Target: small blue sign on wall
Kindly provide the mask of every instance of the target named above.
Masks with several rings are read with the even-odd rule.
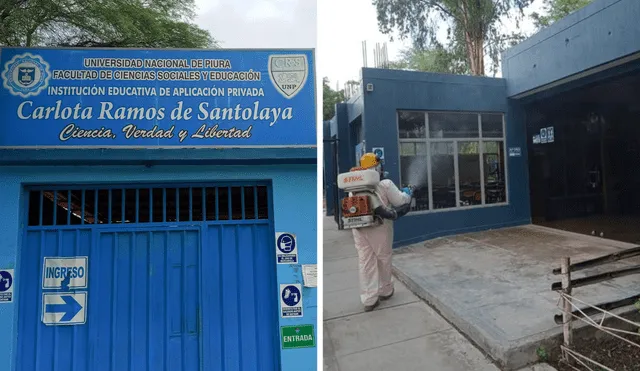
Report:
[[[302,317],[303,315],[302,293],[301,284],[280,284],[281,314],[281,318]]]
[[[509,150],[509,157],[521,157],[521,147],[510,147]]]
[[[9,303],[13,302],[14,273],[14,269],[5,269],[0,271],[0,303]]]
[[[544,128],[540,129],[540,141],[542,144],[546,144],[548,142],[547,129],[548,128]]]
[[[554,138],[554,127],[547,127],[546,132],[547,130],[547,142],[549,143],[553,143],[555,139]]]
[[[374,147],[372,150],[374,154],[384,162],[385,157],[384,154],[384,148],[382,147]]]
[[[276,248],[277,264],[294,264],[298,262],[298,257],[297,240],[295,235],[291,233],[276,233]]]
[[[2,48],[0,55],[0,71],[2,82],[0,90],[0,147],[213,147],[316,146],[316,108],[313,52],[309,50],[186,50],[96,49],[38,49]]]

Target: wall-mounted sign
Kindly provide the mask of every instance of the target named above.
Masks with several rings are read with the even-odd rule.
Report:
[[[547,130],[547,143],[553,143],[554,141],[554,127],[547,127],[546,132]]]
[[[78,292],[74,293],[66,292],[64,293],[43,293],[42,322],[46,325],[78,325],[86,323],[86,319],[87,313],[86,309],[87,303],[87,292]]]
[[[0,303],[9,303],[13,302],[14,282],[14,269],[0,269]]]
[[[165,147],[316,146],[314,56],[311,50],[152,50],[130,49],[40,49],[2,48],[0,59],[1,88],[0,96],[0,147]]]
[[[43,289],[64,289],[62,290],[87,288],[88,270],[88,257],[84,256],[80,257],[45,257],[43,265]]]
[[[509,150],[509,157],[521,157],[521,148],[519,147],[510,147]]]
[[[306,287],[317,287],[317,265],[315,264],[310,264],[306,265],[302,265],[302,269],[304,285]]]
[[[276,233],[276,255],[278,264],[294,264],[298,262],[298,258],[297,241],[296,235],[291,233]]]
[[[533,138],[533,144],[539,144],[541,143],[541,139],[539,133],[538,135],[534,135]]]
[[[302,317],[303,315],[302,289],[300,284],[281,284],[280,286],[281,318]]]
[[[384,160],[385,159],[384,154],[384,148],[382,147],[374,147],[372,150],[373,153],[382,160]]]
[[[548,141],[547,132],[547,128],[542,128],[540,131],[540,141],[542,144],[546,144]]]
[[[314,326],[310,324],[304,324],[306,325],[292,326],[281,326],[281,337],[283,349],[310,348],[315,346],[315,341]]]

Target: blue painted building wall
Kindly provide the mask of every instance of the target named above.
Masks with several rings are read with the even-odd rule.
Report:
[[[19,261],[24,253],[21,249],[22,244],[23,208],[25,197],[23,190],[24,184],[76,184],[81,183],[198,182],[245,180],[267,180],[272,182],[273,191],[274,231],[288,231],[296,233],[299,246],[299,264],[317,264],[317,214],[292,212],[291,205],[308,210],[316,210],[316,168],[315,160],[313,164],[253,165],[219,166],[213,165],[160,165],[148,167],[139,165],[82,166],[0,166],[0,191],[3,212],[0,216],[0,232],[2,244],[0,251],[0,267],[7,268],[19,267]],[[0,370],[20,370],[14,362],[17,342],[17,302],[21,300],[18,294],[20,282],[15,281],[14,303],[0,305],[0,333],[4,334],[0,339]],[[316,370],[316,347],[281,351],[282,370]],[[313,324],[317,335],[317,289],[303,287],[304,318],[280,319],[280,325]],[[277,278],[279,283],[303,283],[302,273],[299,265],[277,265]],[[273,295],[279,295],[279,287],[273,287]]]
[[[389,172],[389,178],[399,185],[400,177],[397,118],[397,110],[418,110],[457,111],[507,113],[506,81],[502,79],[374,69],[363,69],[363,84],[373,84],[373,92],[363,92],[365,105],[364,116],[364,134],[367,152],[374,147],[385,147],[385,170]],[[510,201],[508,206],[494,206],[467,210],[435,211],[428,213],[410,214],[398,220],[395,225],[394,246],[400,246],[432,238],[456,233],[524,224],[531,222],[527,195],[528,191],[526,178],[527,170],[525,157],[507,157],[508,181]],[[508,114],[506,118],[506,147],[526,147],[524,122],[517,122],[517,117]]]
[[[509,96],[514,96],[546,85],[622,58],[634,55],[640,51],[640,28],[637,23],[640,16],[640,0],[597,0],[537,33],[528,39],[506,51],[502,57],[502,75],[507,81],[507,92]],[[640,56],[634,56],[635,60]]]
[[[334,169],[335,155],[332,150],[333,143],[329,142],[323,142],[323,173],[324,177],[323,181],[325,193],[326,205],[326,215],[330,216],[334,215],[334,203],[330,201],[334,199],[335,196],[334,191],[334,187],[331,186]],[[326,141],[332,139],[331,132],[331,121],[323,121],[323,139]]]
[[[338,153],[338,164],[339,172],[349,171],[347,170],[353,166],[353,152],[352,148],[356,144],[352,142],[350,131],[351,133],[351,127],[349,119],[349,104],[341,103],[336,105],[336,126],[339,150]]]
[[[640,29],[637,25],[640,17],[640,0],[595,0],[591,4],[546,28],[502,54],[502,79],[363,68],[361,87],[373,84],[372,93],[361,88],[361,95],[348,102],[348,120],[337,116],[336,128],[332,127],[332,134],[341,133],[357,116],[362,119],[367,152],[374,147],[385,147],[385,167],[391,179],[397,183],[400,177],[397,121],[396,110],[431,110],[485,112],[501,112],[506,114],[506,147],[521,147],[521,157],[507,157],[509,205],[409,215],[395,223],[395,247],[445,235],[530,223],[529,178],[527,158],[526,104],[533,100],[550,97],[564,91],[640,69]],[[349,156],[353,149],[347,148]]]

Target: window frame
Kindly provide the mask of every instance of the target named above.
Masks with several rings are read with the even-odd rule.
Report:
[[[402,157],[401,147],[402,143],[424,143],[426,147],[428,196],[429,210],[423,210],[409,211],[408,215],[415,215],[483,208],[508,206],[510,201],[508,166],[506,122],[505,113],[499,112],[455,111],[445,111],[431,110],[427,111],[417,110],[396,110],[396,123],[398,146],[398,158],[399,178],[402,185]],[[454,171],[456,198],[456,206],[448,208],[434,209],[433,202],[431,144],[438,142],[453,143]],[[478,152],[480,168],[481,205],[460,205],[459,158],[458,160],[459,149],[458,142],[478,142]],[[429,113],[445,114],[450,113],[474,114],[477,116],[478,130],[478,137],[430,138]],[[504,164],[504,177],[505,199],[501,202],[486,204],[484,164],[484,147],[485,142],[497,142],[502,144],[502,153]],[[419,112],[425,114],[425,138],[400,138],[400,112]],[[500,115],[502,119],[502,137],[483,137],[482,124],[482,115]]]

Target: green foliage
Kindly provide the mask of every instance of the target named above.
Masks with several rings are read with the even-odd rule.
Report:
[[[545,16],[538,13],[533,13],[531,16],[537,28],[544,28],[576,11],[592,2],[594,0],[544,0]]]
[[[538,357],[540,361],[545,362],[547,362],[549,357],[548,354],[543,346],[539,346],[537,350],[536,351]]]
[[[440,73],[459,74],[470,74],[469,65],[464,54],[457,53],[454,51],[447,49],[440,44],[431,48],[422,50],[414,48],[407,49],[400,52],[400,58],[396,61],[390,63],[390,68],[416,71]]]
[[[436,34],[441,24],[448,25],[447,50],[457,56],[465,55],[470,73],[477,75],[485,75],[484,57],[486,53],[492,60],[491,71],[495,73],[498,67],[501,52],[508,46],[522,39],[522,35],[518,33],[502,33],[499,28],[501,18],[514,15],[512,10],[517,9],[516,24],[522,19],[524,8],[531,4],[532,0],[417,0],[372,0],[377,9],[378,25],[382,33],[391,35],[396,31],[401,39],[410,38],[416,50],[423,50],[438,46]]]
[[[329,85],[330,81],[326,76],[323,80],[323,119],[324,121],[332,119],[335,115],[335,104],[345,101],[345,95],[343,90],[337,91],[332,89]]]
[[[195,14],[195,0],[0,0],[0,45],[17,46],[127,47],[170,48],[205,48],[218,46],[215,41],[207,31],[201,29],[191,22]]]

